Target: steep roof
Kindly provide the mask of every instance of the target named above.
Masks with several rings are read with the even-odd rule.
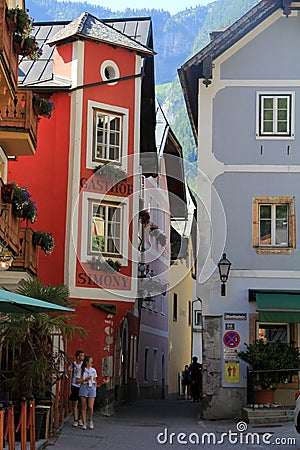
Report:
[[[25,57],[20,58],[19,71],[19,87],[35,88],[37,90],[49,89],[58,90],[65,90],[70,88],[70,80],[62,77],[55,76],[53,73],[53,61],[54,47],[49,45],[48,42],[53,42],[53,38],[61,36],[65,28],[71,25],[72,29],[74,28],[73,22],[65,21],[57,22],[35,22],[33,32],[39,46],[42,50],[42,55],[37,61],[33,61]],[[147,17],[119,19],[111,19],[99,21],[104,24],[110,32],[110,37],[115,36],[118,40],[123,39],[125,44],[132,45],[131,50],[140,52],[138,46],[145,51],[144,56],[152,55],[153,44],[151,19]],[[75,35],[69,38],[74,39]],[[95,40],[100,40],[96,36]],[[87,21],[85,21],[86,26],[87,28]],[[97,32],[99,35],[99,27]],[[133,47],[137,44],[137,48]],[[114,42],[114,45],[119,45]]]
[[[195,140],[197,143],[198,131],[198,82],[199,78],[204,79],[203,83],[207,86],[210,84],[213,77],[212,70],[212,62],[265,20],[277,10],[282,7],[284,14],[288,16],[293,8],[291,6],[291,0],[263,0],[255,6],[239,19],[223,31],[213,33],[211,42],[195,55],[187,61],[178,69],[178,73],[182,88]]]

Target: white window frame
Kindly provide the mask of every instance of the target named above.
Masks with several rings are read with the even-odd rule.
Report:
[[[288,203],[260,203],[259,206],[259,246],[268,247],[289,247],[290,236],[289,223],[290,212]],[[276,210],[277,206],[286,206],[287,208],[287,243],[285,244],[276,244]],[[270,206],[271,208],[271,235],[270,244],[262,243],[260,239],[261,239],[260,226],[261,228],[261,220],[265,220],[260,218],[260,208],[263,206]]]
[[[110,257],[120,257],[122,254],[122,238],[123,218],[123,205],[116,202],[101,202],[93,200],[89,200],[89,220],[90,226],[88,239],[89,243],[88,253],[95,256],[102,255]],[[108,238],[116,238],[120,240],[119,251],[117,252],[110,252],[107,248],[102,251],[92,250],[92,236],[93,234],[91,228],[97,227],[96,220],[94,223],[94,213],[93,215],[94,204],[98,209],[101,205],[105,210],[105,217],[107,217],[107,213],[109,208],[120,211],[120,220],[119,225],[120,229],[120,233],[118,236],[110,235],[109,236],[107,228],[109,223],[106,219],[104,222],[104,233],[105,247],[107,247],[108,242]]]
[[[127,171],[128,140],[128,131],[129,109],[116,106],[88,100],[87,123],[87,141],[86,164],[86,168],[94,169],[102,164],[109,163],[115,164],[120,166],[126,173]],[[114,114],[122,117],[121,138],[120,146],[121,148],[121,152],[119,160],[111,160],[107,159],[94,161],[93,158],[95,143],[94,141],[95,127],[94,117],[95,111],[103,112],[105,114]]]
[[[123,226],[121,226],[121,239],[122,257],[116,257],[123,267],[128,265],[128,254],[129,250],[128,245],[128,230],[126,226],[129,222],[129,199],[108,195],[105,196],[88,192],[82,192],[82,204],[81,249],[81,262],[86,262],[91,260],[92,256],[96,256],[100,253],[91,253],[89,250],[90,228],[91,225],[90,220],[90,208],[89,206],[91,202],[96,202],[100,203],[104,201],[113,205],[120,205],[122,208],[122,222]],[[115,259],[114,255],[105,254],[104,257]]]
[[[256,139],[259,140],[264,139],[289,140],[293,140],[295,137],[295,92],[285,91],[276,92],[268,91],[262,92],[257,92],[256,103]],[[274,132],[263,132],[263,98],[271,98],[275,99],[282,98],[288,98],[288,128],[287,132],[277,132],[277,107],[275,107],[273,112],[273,116]]]
[[[256,324],[256,338],[258,341],[259,337],[259,326],[263,325],[264,326],[272,325],[271,326],[277,325],[280,326],[288,328],[287,329],[287,342],[289,345],[290,341],[290,327],[288,323],[283,323],[277,322],[279,323],[269,322],[261,322],[257,321]]]

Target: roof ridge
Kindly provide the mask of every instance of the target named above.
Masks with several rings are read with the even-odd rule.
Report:
[[[82,32],[82,31],[87,20],[89,12],[88,14],[88,12],[84,12],[77,18],[79,19],[78,32]]]
[[[92,38],[96,39],[101,40],[99,36],[93,36],[88,34],[85,29],[88,25],[89,20],[91,22],[91,26],[89,30],[92,29],[92,26],[98,27],[101,26],[107,28],[107,34],[110,29],[111,37],[111,41],[116,40],[116,45],[120,45],[125,47],[132,48],[142,53],[155,54],[152,48],[147,46],[114,27],[109,23],[107,23],[101,19],[92,14],[88,12],[83,12],[79,17],[68,23],[64,29],[59,31],[47,41],[50,46],[54,44],[59,41],[62,41],[69,38],[74,38],[79,35],[86,38]],[[119,42],[123,39],[123,44]],[[122,39],[115,37],[117,36],[121,37]]]

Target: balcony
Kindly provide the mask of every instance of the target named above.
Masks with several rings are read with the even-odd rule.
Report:
[[[9,29],[6,19],[6,4],[5,0],[0,0],[0,105],[7,103],[9,99],[13,99],[17,90],[18,82],[18,56],[13,47],[13,31]]]
[[[16,255],[19,251],[20,243],[19,232],[20,228],[19,223],[20,222],[19,218],[14,215],[12,209],[12,204],[5,204],[4,208],[2,209],[2,213],[0,217],[0,238],[7,243],[8,248]]]
[[[19,235],[19,253],[16,255],[11,267],[16,270],[25,271],[30,273],[31,275],[36,276],[38,268],[38,246],[32,242],[33,230],[30,228],[21,228]]]
[[[8,156],[15,156],[34,155],[36,150],[37,140],[38,117],[34,112],[31,91],[19,91],[14,101],[10,100],[6,106],[0,106],[0,145]]]

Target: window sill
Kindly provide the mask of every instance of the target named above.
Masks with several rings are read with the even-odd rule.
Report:
[[[284,247],[286,248],[279,247],[281,248],[275,247],[268,248],[264,247],[259,247],[261,248],[256,248],[256,253],[261,255],[272,254],[280,254],[287,255],[292,253],[293,248],[291,247]]]
[[[293,135],[277,135],[273,134],[275,135],[256,135],[256,139],[257,141],[266,140],[287,140],[292,141],[290,140],[295,140],[295,136]]]

